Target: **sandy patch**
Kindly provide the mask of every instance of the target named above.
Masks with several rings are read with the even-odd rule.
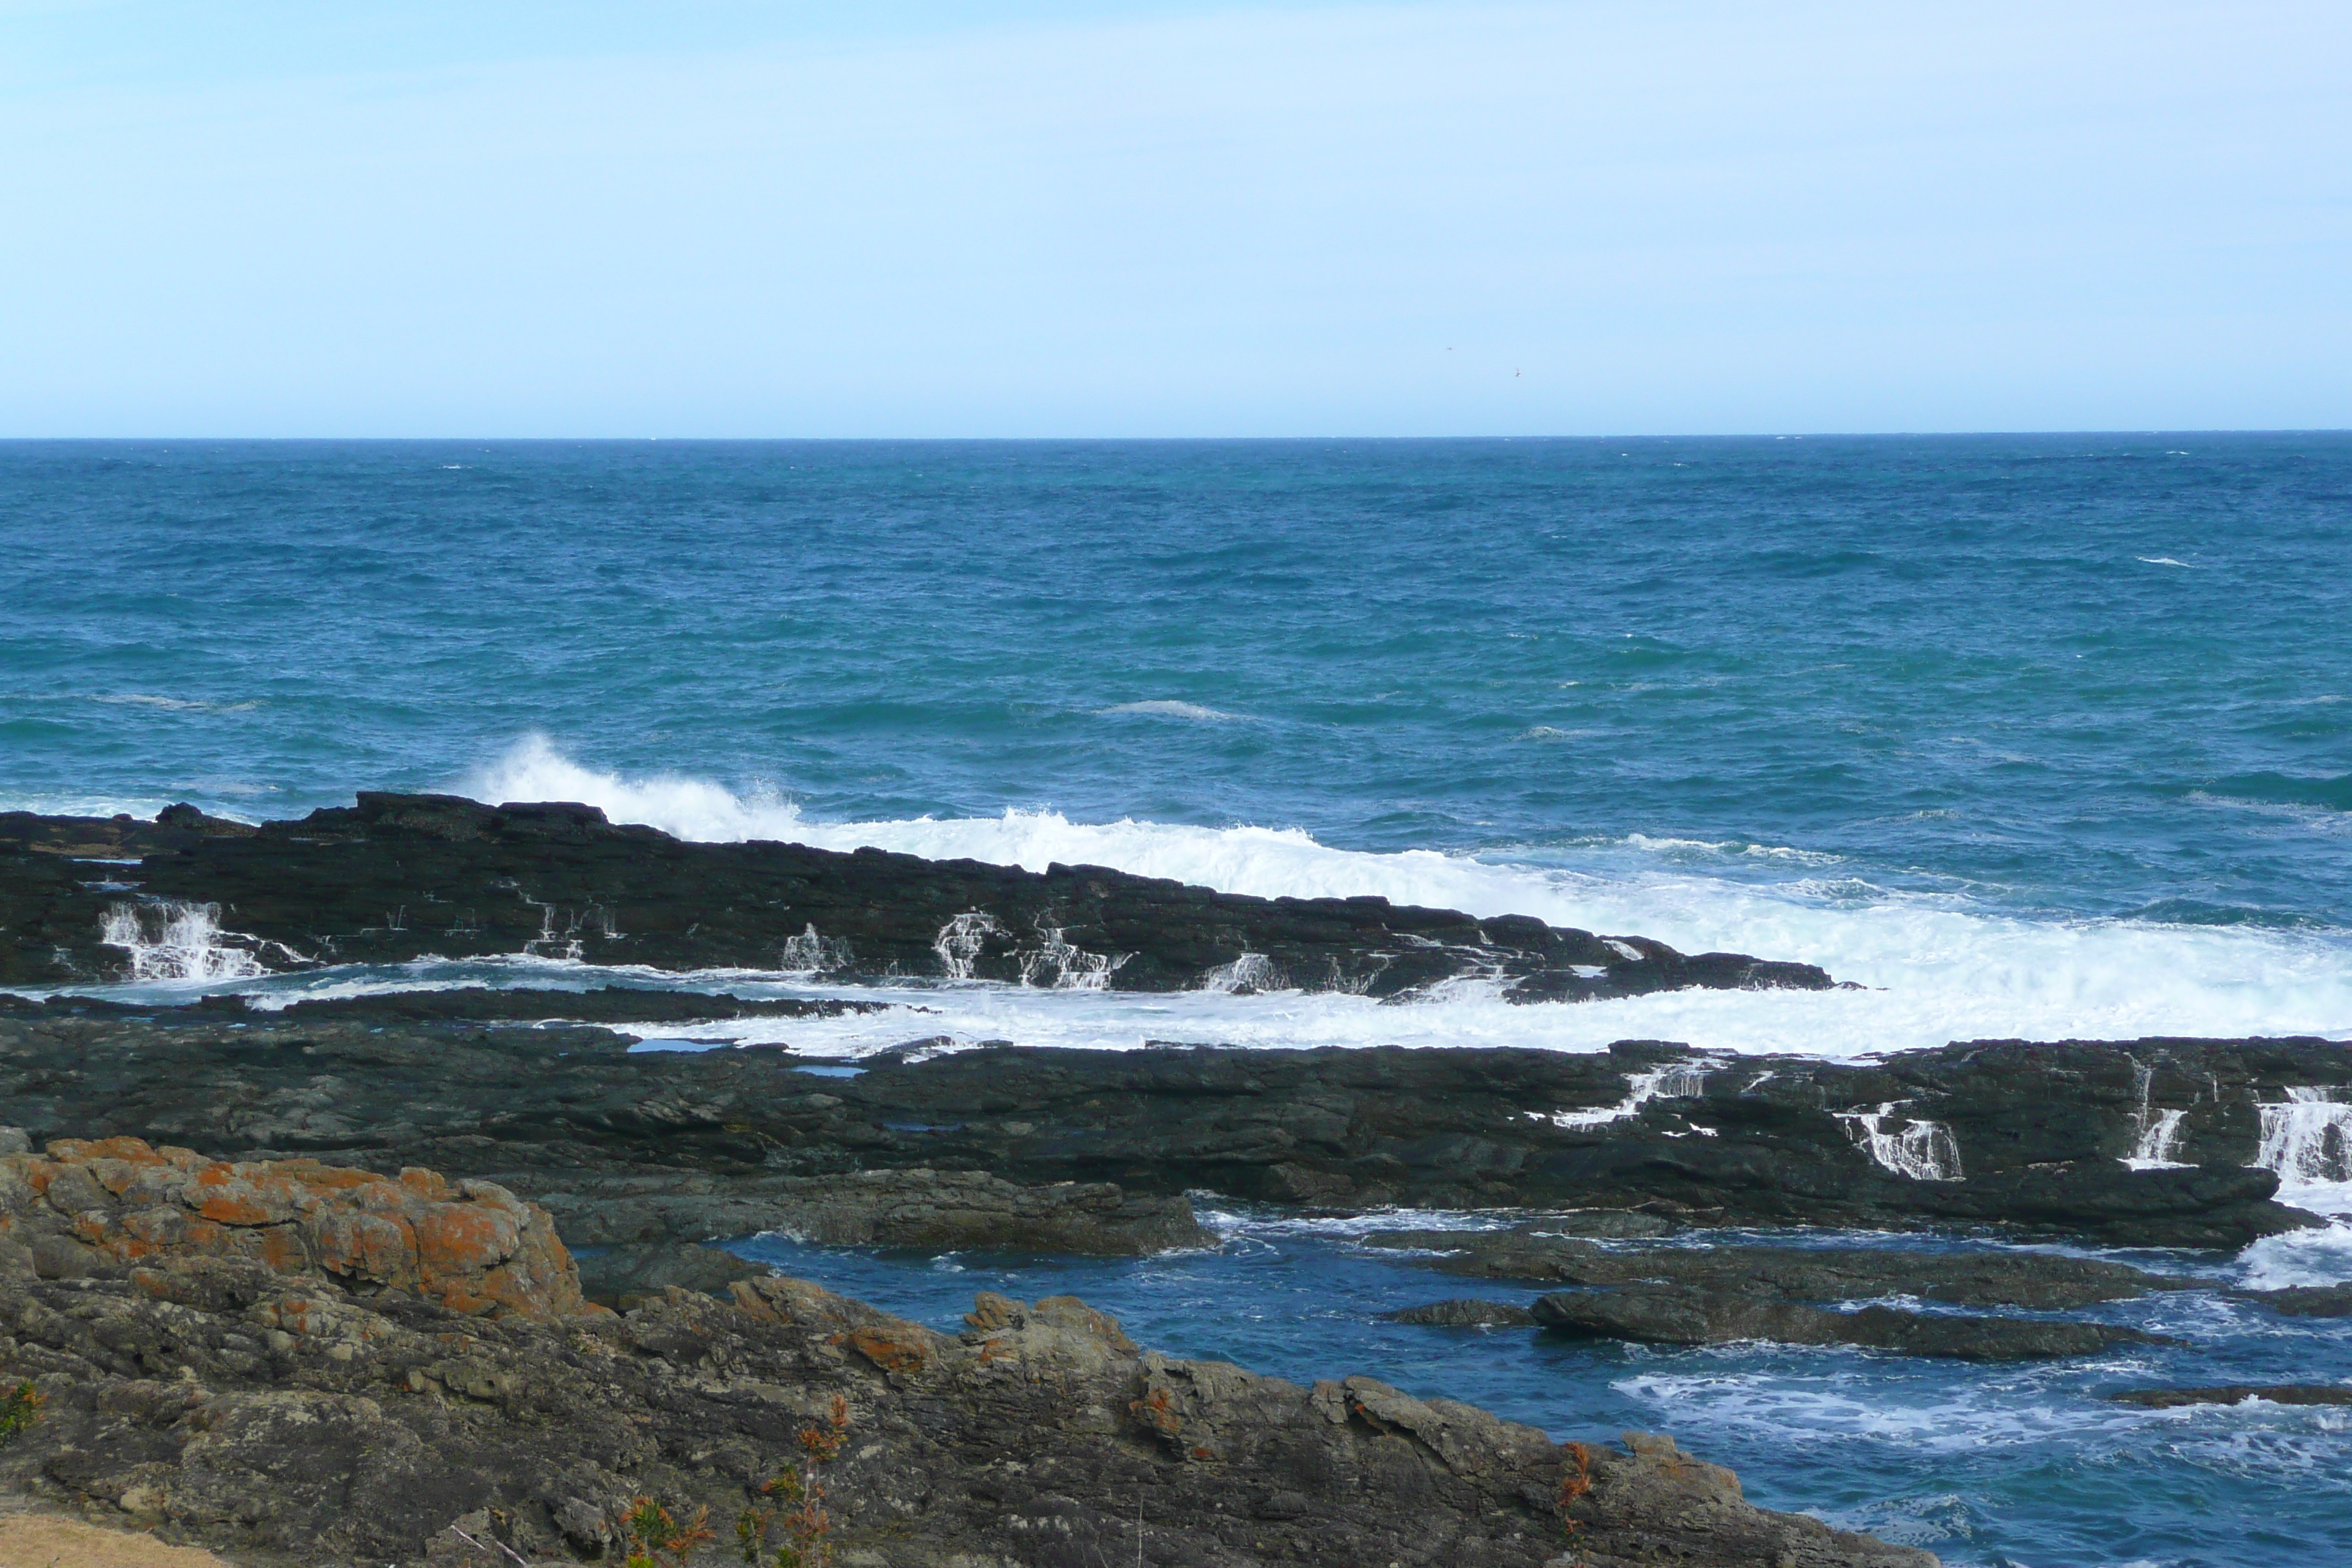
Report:
[[[105,1529],[59,1516],[19,1512],[0,1514],[0,1568],[230,1568],[223,1560],[201,1549],[171,1546],[137,1531]]]

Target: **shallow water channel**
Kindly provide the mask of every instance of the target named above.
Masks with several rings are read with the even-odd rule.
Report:
[[[1667,1431],[1697,1455],[1737,1470],[1751,1500],[1927,1548],[1968,1568],[2294,1568],[2352,1560],[2352,1409],[2248,1405],[2154,1411],[2110,1403],[2104,1394],[2139,1386],[2352,1382],[2352,1320],[2295,1319],[2203,1290],[2161,1295],[2084,1312],[2185,1341],[2060,1363],[1987,1367],[1852,1350],[1757,1344],[1675,1350],[1559,1340],[1535,1331],[1433,1329],[1377,1321],[1390,1310],[1460,1295],[1527,1303],[1538,1289],[1444,1275],[1353,1239],[1371,1228],[1496,1224],[1497,1216],[1400,1214],[1350,1221],[1301,1220],[1202,1206],[1223,1246],[1147,1259],[1092,1259],[817,1247],[770,1234],[726,1244],[740,1255],[950,1332],[983,1289],[1027,1300],[1070,1293],[1117,1315],[1138,1342],[1189,1357],[1222,1359],[1297,1381],[1368,1373],[1417,1395],[1461,1398],[1567,1438],[1612,1437],[1622,1430]],[[2226,1263],[2174,1254],[2099,1254],[2225,1283],[2314,1283],[2352,1258],[2352,1241],[2327,1231],[2296,1243],[2267,1242]],[[1939,1249],[1992,1245],[1970,1239],[1810,1232],[1716,1239]]]

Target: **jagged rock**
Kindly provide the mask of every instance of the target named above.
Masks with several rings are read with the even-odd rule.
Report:
[[[2005,1318],[1933,1315],[1882,1306],[1866,1307],[1853,1312],[1833,1311],[1760,1293],[1657,1284],[1633,1284],[1612,1289],[1555,1292],[1538,1299],[1531,1310],[1538,1324],[1558,1333],[1651,1343],[1696,1345],[1759,1341],[1795,1344],[1847,1344],[1920,1356],[1990,1362],[2048,1359],[2089,1354],[2123,1343],[2172,1343],[2137,1330],[2104,1324]]]
[[[2200,1405],[2236,1405],[2251,1399],[2285,1405],[2352,1405],[2352,1385],[2228,1385],[2213,1387],[2126,1390],[2108,1394],[2109,1400],[2153,1408],[2171,1408]]]
[[[730,966],[821,972],[846,978],[921,974],[1156,992],[1243,983],[1399,996],[1463,974],[1496,975],[1519,1001],[1585,1000],[1679,988],[1826,988],[1832,982],[1819,967],[1727,953],[1687,955],[1644,937],[1603,937],[1516,915],[1487,920],[1369,898],[1265,900],[1087,866],[1027,870],[866,850],[847,854],[782,843],[686,844],[646,826],[615,826],[594,806],[561,803],[489,806],[455,797],[360,793],[356,805],[234,832],[182,815],[151,827],[116,821],[0,816],[0,984],[57,983],[123,974],[131,955],[103,940],[110,911],[234,910],[221,941],[265,968],[531,952],[677,970]],[[82,875],[89,858],[117,859],[142,854],[139,866]]]
[[[1381,1314],[1381,1321],[1414,1325],[1453,1327],[1523,1327],[1535,1325],[1537,1320],[1528,1307],[1475,1299],[1454,1299]]]
[[[158,1262],[186,1257],[247,1259],[281,1275],[327,1277],[357,1289],[430,1300],[457,1313],[550,1318],[578,1312],[583,1305],[576,1269],[546,1211],[487,1181],[448,1182],[430,1170],[406,1168],[396,1179],[306,1160],[245,1162],[213,1161],[190,1150],[119,1138],[52,1142],[45,1153],[0,1156],[0,1237],[28,1253],[35,1274],[52,1279],[85,1279],[108,1265]]]
[[[719,1248],[691,1245],[615,1246],[590,1255],[577,1255],[583,1297],[593,1302],[625,1311],[673,1287],[714,1295],[727,1295],[735,1280],[763,1276],[767,1270]]]
[[[2292,1316],[2324,1317],[2352,1316],[2352,1283],[2327,1286],[2294,1287],[2268,1289],[2232,1289],[2226,1293],[2235,1299],[2256,1302],[2280,1313]]]
[[[1097,1568],[1104,1562],[1240,1568],[1292,1561],[1533,1568],[1572,1555],[1592,1564],[1669,1561],[1752,1568],[1933,1568],[1930,1555],[1748,1505],[1730,1473],[1683,1456],[1667,1438],[1630,1434],[1627,1447],[1555,1445],[1542,1433],[1445,1400],[1420,1400],[1364,1376],[1300,1387],[1221,1363],[1181,1361],[1132,1346],[1113,1320],[1066,1297],[1030,1304],[983,1295],[962,1335],[945,1335],[793,1279],[740,1280],[732,1303],[673,1289],[624,1317],[467,1319],[421,1300],[355,1300],[328,1281],[289,1313],[284,1279],[252,1259],[168,1258],[129,1275],[75,1281],[0,1278],[0,1377],[30,1379],[49,1396],[41,1419],[0,1454],[0,1484],[53,1506],[130,1513],[163,1540],[204,1545],[250,1563],[480,1568],[500,1552],[543,1563],[615,1548],[634,1498],[653,1497],[684,1520],[704,1507],[723,1538],[779,1471],[819,1465],[835,1561],[895,1568]],[[749,1528],[782,1543],[774,1514]]]

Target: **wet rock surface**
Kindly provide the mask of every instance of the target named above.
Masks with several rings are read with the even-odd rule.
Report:
[[[1108,1182],[1133,1197],[1208,1190],[1247,1201],[1357,1210],[1391,1206],[1564,1210],[1552,1228],[1631,1238],[1693,1226],[1814,1225],[1884,1230],[1979,1226],[2118,1245],[2229,1247],[2315,1221],[2273,1201],[2277,1176],[2256,1167],[2263,1106],[2303,1086],[2352,1083],[2352,1046],[2315,1040],[1958,1045],[1864,1065],[1706,1056],[1673,1044],[1626,1041],[1592,1055],[1506,1049],[1239,1050],[1194,1046],[1116,1052],[1000,1047],[882,1055],[851,1076],[824,1076],[782,1047],[636,1053],[608,1029],[300,1017],[167,1006],[137,1013],[60,998],[0,1010],[0,1114],[40,1139],[90,1132],[378,1166],[422,1165],[546,1195],[616,1176],[707,1177],[706,1206],[735,1190],[754,1202],[782,1179],[864,1171],[984,1172],[1022,1186]],[[1906,1103],[1948,1160],[1938,1175],[1907,1174],[1887,1163],[1888,1101]],[[2188,1101],[2172,1151],[2185,1169],[2133,1169],[2124,1163],[2168,1095]],[[605,1239],[699,1239],[730,1231],[698,1220],[676,1229],[599,1232]]]
[[[1435,1253],[1418,1261],[1441,1272],[1495,1279],[1553,1281],[1591,1287],[1656,1284],[1801,1301],[1832,1302],[1904,1295],[1951,1305],[2053,1310],[2137,1298],[2159,1290],[2210,1288],[2210,1281],[2154,1273],[2117,1262],[2032,1252],[1929,1252],[1905,1248],[1797,1247],[1725,1246],[1623,1248],[1548,1234],[1551,1222],[1537,1219],[1506,1231],[1378,1231],[1365,1237],[1366,1245]]]
[[[1143,991],[1290,986],[1398,997],[1463,975],[1492,976],[1515,1001],[1575,1001],[1683,988],[1826,988],[1831,978],[1816,966],[1725,953],[1685,954],[1641,936],[1604,937],[1516,915],[1480,921],[1456,911],[1392,905],[1382,898],[1259,900],[1097,868],[1053,866],[1045,873],[863,849],[848,854],[781,843],[687,844],[648,827],[613,826],[596,807],[562,803],[488,806],[454,797],[361,793],[356,805],[248,829],[173,806],[156,823],[0,815],[0,984],[64,984],[126,975],[132,956],[106,940],[110,918],[162,929],[175,909],[211,910],[225,943],[263,969],[523,953],[677,970],[734,966],[857,977],[933,976]]]
[[[1382,1321],[1412,1325],[1459,1328],[1531,1327],[1538,1320],[1527,1307],[1479,1299],[1453,1299],[1382,1314]]]
[[[1748,1247],[1611,1247],[1542,1233],[1548,1222],[1535,1221],[1513,1231],[1417,1231],[1374,1233],[1364,1239],[1371,1246],[1432,1253],[1417,1260],[1436,1270],[1486,1279],[1560,1281],[1583,1288],[1542,1295],[1521,1318],[1563,1334],[1656,1344],[1701,1345],[1755,1340],[1797,1344],[1845,1344],[1906,1354],[1979,1361],[2036,1360],[2095,1353],[2117,1344],[2164,1342],[2138,1331],[2105,1324],[1936,1312],[1883,1304],[1843,1311],[1829,1305],[1893,1295],[1959,1306],[2055,1310],[2137,1298],[2158,1289],[2210,1289],[2210,1281],[2159,1276],[2123,1265],[2046,1254]],[[1493,1303],[1449,1301],[1393,1321],[1444,1324],[1447,1309],[1471,1310]]]
[[[2170,1342],[2143,1331],[2110,1324],[2000,1317],[1932,1314],[1880,1305],[1843,1312],[1759,1292],[1639,1282],[1612,1289],[1553,1292],[1538,1299],[1530,1310],[1536,1321],[1549,1331],[1576,1336],[1657,1344],[1702,1345],[1763,1340],[1786,1344],[1849,1345],[1918,1356],[1994,1362],[2053,1359],[2095,1353],[2120,1344]]]
[[[2168,1388],[2118,1391],[2106,1396],[2115,1402],[2153,1408],[2174,1408],[2202,1405],[2237,1405],[2252,1398],[2284,1405],[2352,1405],[2352,1385],[2226,1385],[2202,1388]]]
[[[983,1293],[960,1335],[944,1334],[792,1279],[739,1280],[727,1300],[671,1289],[623,1316],[467,1318],[423,1300],[356,1299],[324,1275],[296,1280],[247,1257],[176,1257],[68,1280],[0,1271],[0,1377],[31,1380],[47,1397],[40,1420],[0,1452],[0,1484],[42,1503],[120,1519],[252,1564],[484,1565],[503,1551],[533,1563],[619,1556],[635,1499],[652,1498],[682,1521],[705,1510],[720,1535],[698,1561],[733,1560],[730,1528],[749,1509],[752,1538],[790,1539],[766,1482],[789,1469],[821,1485],[835,1561],[872,1568],[1078,1568],[1108,1562],[1234,1567],[1265,1563],[1458,1564],[1475,1568],[1674,1561],[1751,1568],[1932,1568],[1930,1555],[1747,1505],[1733,1477],[1655,1436],[1569,1447],[1465,1405],[1415,1398],[1365,1376],[1298,1386],[1220,1363],[1179,1361],[1131,1344],[1114,1321],[1067,1297],[1026,1303]]]
[[[2242,1289],[2228,1292],[2232,1298],[2257,1303],[2284,1315],[2315,1317],[2352,1317],[2352,1284],[2263,1289]]]

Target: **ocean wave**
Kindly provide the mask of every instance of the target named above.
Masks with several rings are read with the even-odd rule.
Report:
[[[253,710],[260,705],[257,700],[223,703],[174,698],[157,694],[127,693],[92,695],[87,700],[100,704],[146,707],[163,710],[231,713]]]
[[[1173,700],[1147,700],[1119,704],[1094,710],[1097,716],[1115,716],[1130,715],[1177,719],[1198,722],[1250,722],[1248,716],[1226,711],[1187,701]]]
[[[1475,986],[1450,987],[1443,1006],[1381,1007],[1357,998],[1139,998],[1111,993],[1084,1000],[975,991],[928,994],[945,1013],[934,1031],[970,1040],[1016,1037],[1032,1043],[1118,1045],[1168,1037],[1264,1044],[1515,1044],[1583,1050],[1629,1037],[1676,1038],[1719,1048],[1850,1057],[1969,1038],[2127,1038],[2154,1035],[2352,1035],[2352,945],[2338,932],[2118,921],[2058,922],[2002,913],[1958,895],[1886,889],[1854,877],[1759,883],[1705,874],[1714,858],[1811,872],[1811,853],[1635,836],[1620,855],[1591,854],[1599,870],[1520,864],[1427,850],[1370,852],[1329,847],[1298,828],[1074,822],[1054,810],[1009,810],[995,817],[828,823],[807,820],[790,801],[672,774],[634,781],[584,768],[532,737],[459,787],[480,800],[579,800],[682,837],[717,841],[771,837],[845,851],[863,847],[1028,868],[1085,863],[1265,898],[1382,895],[1393,902],[1458,909],[1481,918],[1517,913],[1604,933],[1651,935],[1688,952],[1733,951],[1814,963],[1864,989],[1822,993],[1688,992],[1559,1007],[1513,1007]],[[849,1022],[839,1028],[845,1048],[877,1048],[891,1042]]]
[[[2239,1282],[2246,1288],[2262,1289],[2338,1285],[2352,1281],[2352,1224],[2337,1217],[2324,1226],[2284,1233],[2256,1241],[2240,1252],[2238,1261],[2243,1274]]]

